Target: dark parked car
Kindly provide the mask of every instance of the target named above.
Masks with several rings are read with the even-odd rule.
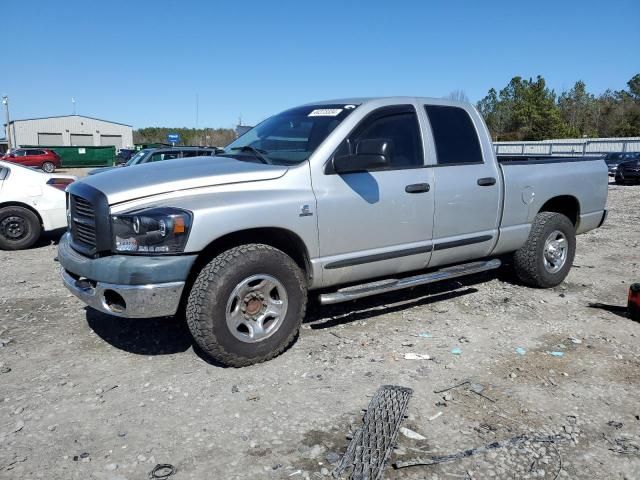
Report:
[[[118,165],[115,167],[105,167],[92,170],[88,172],[88,176],[118,168],[131,166],[145,163],[168,160],[183,158],[202,156],[213,156],[223,151],[214,147],[209,148],[205,147],[166,147],[168,148],[144,149],[139,151],[129,159],[126,163]]]
[[[42,169],[45,173],[53,173],[56,168],[60,168],[61,164],[59,155],[54,150],[43,148],[20,148],[6,154],[0,159],[2,160],[28,167],[33,167]]]
[[[630,160],[625,161],[619,164],[615,173],[615,180],[616,184],[636,183],[640,182],[640,154],[636,154],[636,159]]]
[[[126,163],[137,151],[134,149],[120,149],[116,157],[116,165]]]
[[[610,177],[611,176],[615,176],[617,170],[620,163],[630,160],[640,159],[640,152],[614,152],[605,155],[604,159],[608,167]]]

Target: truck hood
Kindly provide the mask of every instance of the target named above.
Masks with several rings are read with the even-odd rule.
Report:
[[[145,197],[166,193],[203,187],[222,185],[226,184],[276,179],[284,175],[289,170],[285,166],[266,165],[238,160],[226,157],[193,157],[132,166],[125,168],[118,168],[85,178],[80,181],[99,190],[105,194],[110,205]]]

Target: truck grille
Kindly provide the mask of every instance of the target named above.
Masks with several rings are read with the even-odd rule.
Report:
[[[71,223],[71,231],[73,240],[80,242],[92,250],[96,247],[96,235],[95,212],[93,204],[84,198],[72,194],[70,197]]]

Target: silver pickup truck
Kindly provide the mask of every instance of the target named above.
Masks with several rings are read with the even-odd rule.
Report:
[[[117,169],[76,182],[68,188],[69,230],[58,246],[63,280],[70,291],[96,310],[124,317],[170,316],[183,312],[196,343],[212,358],[230,366],[243,366],[271,359],[293,343],[305,314],[308,291],[318,292],[321,304],[340,302],[497,268],[508,255],[521,282],[536,287],[553,287],[564,280],[573,262],[577,235],[598,227],[605,221],[608,175],[603,159],[577,159],[497,160],[484,122],[472,105],[438,99],[397,97],[326,101],[296,107],[269,118],[227,146],[217,157],[196,158]]]

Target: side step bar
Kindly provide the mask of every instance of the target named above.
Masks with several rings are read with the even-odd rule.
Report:
[[[320,303],[324,305],[343,302],[374,295],[422,285],[478,273],[499,268],[502,265],[500,259],[493,259],[491,260],[474,262],[448,267],[432,272],[415,276],[398,279],[390,279],[344,288],[334,292],[320,295]]]

